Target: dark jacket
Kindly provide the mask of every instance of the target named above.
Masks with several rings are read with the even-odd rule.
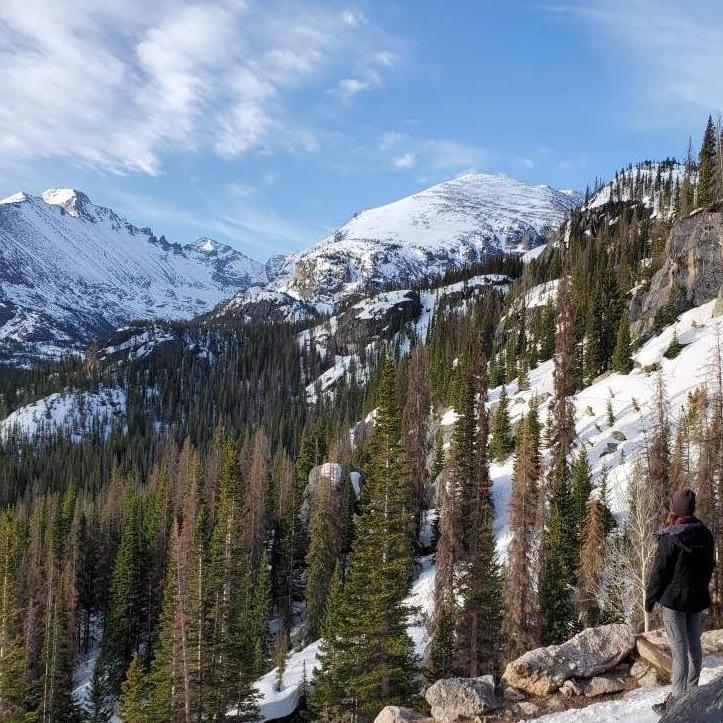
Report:
[[[687,613],[701,612],[711,605],[709,585],[714,567],[714,546],[712,534],[700,520],[692,516],[682,518],[674,525],[657,533],[658,545],[654,564],[647,587],[645,610],[650,612],[656,602],[666,608]]]

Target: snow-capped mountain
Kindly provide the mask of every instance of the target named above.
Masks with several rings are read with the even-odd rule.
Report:
[[[51,189],[36,197],[21,192],[0,201],[0,351],[4,357],[25,358],[56,355],[137,318],[186,319],[208,311],[223,299],[253,285],[266,282],[265,267],[236,250],[207,238],[183,245],[155,236],[149,228],[137,228],[110,209],[94,205],[84,193],[71,189]]]
[[[413,283],[480,260],[488,253],[501,250],[521,252],[544,243],[581,199],[578,193],[557,190],[545,185],[537,186],[503,176],[486,174],[467,174],[386,205],[360,212],[334,233],[311,248],[278,261],[269,287],[316,305],[320,311],[330,311],[343,299],[379,289],[390,284],[400,286]]]

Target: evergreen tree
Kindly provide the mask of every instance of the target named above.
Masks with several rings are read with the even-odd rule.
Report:
[[[573,525],[576,539],[580,540],[587,512],[588,502],[592,488],[590,463],[584,446],[582,445],[572,467],[572,478],[570,499],[571,509],[571,521]]]
[[[602,511],[601,505],[597,499],[591,498],[587,505],[584,524],[581,535],[580,556],[578,570],[578,581],[577,592],[578,608],[584,626],[593,626],[599,624],[601,613],[598,602],[605,566],[605,536]]]
[[[622,374],[627,374],[632,370],[633,364],[631,356],[630,341],[630,325],[628,312],[626,310],[622,315],[618,329],[616,343],[613,355],[612,364],[613,370]]]
[[[334,709],[342,705],[342,700],[351,700],[362,715],[375,714],[386,704],[404,701],[414,689],[414,657],[412,644],[406,630],[407,611],[403,603],[412,571],[413,536],[413,504],[410,491],[402,482],[398,463],[400,456],[400,423],[396,397],[395,373],[391,360],[384,363],[378,397],[378,411],[370,442],[369,491],[368,500],[362,512],[350,559],[350,569],[340,603],[341,611],[335,611],[338,626],[331,630],[326,628],[323,643],[325,653],[320,674],[324,708]]]
[[[146,681],[138,655],[134,655],[121,687],[121,694],[118,711],[119,716],[123,723],[148,723],[151,719],[149,715],[147,698]]]
[[[312,642],[320,636],[330,579],[340,554],[340,533],[338,528],[339,512],[339,503],[334,484],[329,475],[320,476],[314,501],[314,507],[310,527],[310,543],[307,558],[307,583],[305,593],[305,633],[307,642]]]
[[[552,458],[548,479],[550,495],[543,546],[543,562],[541,580],[541,605],[544,624],[544,639],[550,643],[557,643],[568,638],[574,627],[574,609],[571,595],[578,549],[571,506],[569,455],[575,435],[573,397],[575,386],[575,359],[574,322],[569,283],[570,261],[568,254],[559,284],[557,300],[558,324],[555,342],[553,416],[549,434]]]
[[[529,417],[521,422],[518,434],[511,492],[508,508],[508,522],[511,539],[508,550],[504,581],[504,615],[502,632],[507,659],[513,659],[540,643],[539,601],[536,589],[539,573],[537,566],[540,540],[537,529],[539,498],[539,438],[535,437],[532,416],[536,419],[536,411],[533,407]]]
[[[499,401],[494,414],[491,432],[492,438],[489,447],[489,453],[492,458],[501,462],[505,460],[514,449],[514,440],[512,435],[508,404],[508,398],[505,385],[503,386],[500,395]]]
[[[12,510],[0,514],[0,719],[10,721],[20,721],[25,707],[27,691],[27,684],[25,672],[25,647],[24,643],[21,589],[22,558],[26,542],[18,519]]]
[[[717,186],[717,171],[716,167],[717,151],[717,145],[716,130],[711,116],[709,116],[704,134],[699,156],[699,162],[697,192],[697,206],[706,207],[716,200],[718,191]]]

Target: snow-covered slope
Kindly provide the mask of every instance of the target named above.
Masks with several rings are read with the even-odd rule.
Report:
[[[0,201],[0,352],[7,356],[42,356],[72,347],[138,318],[182,319],[197,316],[238,291],[266,281],[265,267],[237,251],[206,237],[185,245],[168,242],[163,236],[156,238],[150,229],[133,226],[110,209],[93,205],[84,193],[70,189],[52,189],[37,197],[19,193]]]
[[[0,422],[0,441],[4,442],[11,438],[31,440],[41,434],[65,433],[75,441],[79,441],[88,434],[96,431],[103,435],[107,434],[115,424],[125,425],[126,395],[124,389],[103,387],[95,391],[78,391],[55,393],[15,410]]]
[[[307,380],[307,398],[310,403],[315,402],[319,394],[329,394],[342,378],[350,379],[353,374],[358,381],[366,380],[369,368],[362,363],[362,357],[372,361],[381,343],[393,343],[401,354],[406,354],[414,342],[424,342],[431,322],[442,301],[451,302],[460,313],[464,313],[471,302],[482,294],[485,289],[493,288],[502,293],[506,291],[510,279],[498,274],[486,274],[432,289],[387,291],[363,299],[342,312],[299,334],[299,345],[312,347],[320,354],[327,368],[316,378]]]
[[[683,165],[669,159],[661,162],[646,161],[619,171],[611,181],[604,185],[591,197],[586,208],[591,209],[599,208],[609,203],[618,203],[638,200],[645,207],[650,209],[652,218],[668,219],[673,215],[674,207],[673,199],[676,187],[683,181],[685,170]]]
[[[225,322],[236,321],[245,323],[254,322],[284,322],[297,323],[312,320],[317,314],[315,307],[286,293],[255,286],[235,295],[229,300],[221,302],[207,317],[208,321]]]
[[[366,293],[392,283],[397,286],[403,286],[479,260],[491,251],[523,251],[542,244],[581,200],[578,194],[556,190],[546,185],[536,186],[503,176],[484,174],[469,174],[440,184],[395,202],[359,213],[333,234],[309,249],[285,258],[280,263],[270,287],[317,305],[318,310],[329,311],[345,298]]]

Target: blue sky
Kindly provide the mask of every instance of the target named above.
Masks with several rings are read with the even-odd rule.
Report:
[[[85,0],[4,0],[0,7],[0,179],[0,197],[21,189],[36,194],[48,187],[74,186],[85,190],[96,203],[112,206],[130,220],[182,242],[206,235],[231,243],[258,259],[307,247],[344,222],[353,212],[386,202],[470,170],[501,172],[536,183],[580,188],[630,162],[684,152],[689,132],[697,146],[707,114],[723,111],[723,24],[718,0],[459,0],[313,1],[241,0],[195,3],[184,0]]]

